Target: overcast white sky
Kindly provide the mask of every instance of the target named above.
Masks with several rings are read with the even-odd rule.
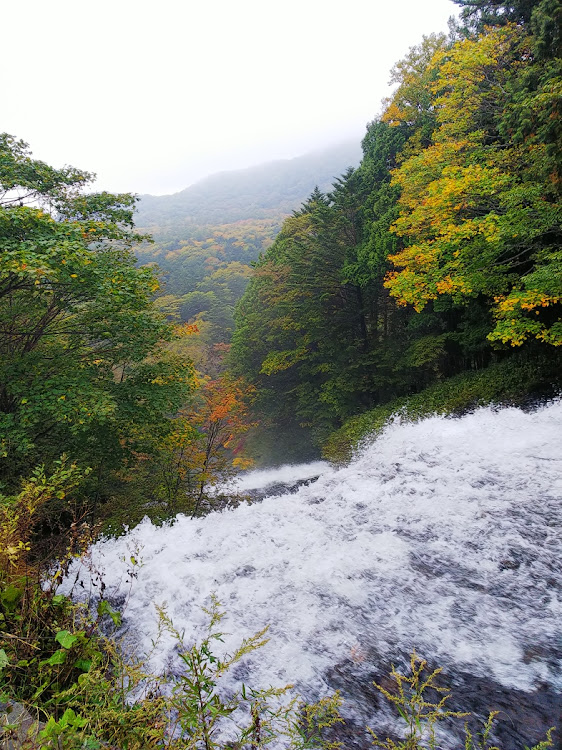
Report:
[[[0,83],[0,128],[30,143],[35,156],[59,167],[68,164],[97,173],[99,189],[159,194],[178,191],[207,174],[293,156],[352,137],[362,138],[366,124],[379,113],[381,99],[388,94],[389,69],[426,33],[447,30],[447,20],[458,8],[447,0],[169,0],[4,0],[1,16],[2,33]]]

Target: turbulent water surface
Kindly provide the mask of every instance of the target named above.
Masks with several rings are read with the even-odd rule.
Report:
[[[124,597],[131,552],[142,560],[125,609],[126,634],[148,653],[158,625],[153,603],[165,604],[169,615],[188,640],[201,638],[207,621],[200,608],[214,591],[228,613],[223,629],[230,632],[225,647],[231,650],[242,638],[269,624],[270,643],[228,679],[263,686],[293,682],[308,700],[341,688],[348,725],[345,747],[370,747],[363,728],[366,722],[384,734],[395,729],[370,682],[385,673],[391,662],[401,666],[414,648],[434,665],[441,665],[461,704],[483,715],[487,708],[501,707],[506,728],[500,737],[507,748],[536,742],[547,727],[559,723],[562,651],[562,507],[561,402],[533,411],[483,409],[460,419],[432,418],[416,424],[393,424],[346,467],[337,470],[324,463],[246,475],[240,488],[292,486],[294,491],[195,520],[179,517],[173,525],[157,528],[146,521],[123,538],[98,544],[93,554],[108,587]],[[171,638],[153,658],[156,669],[169,668],[175,657]]]

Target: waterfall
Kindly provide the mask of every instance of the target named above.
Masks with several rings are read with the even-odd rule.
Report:
[[[533,411],[482,409],[461,418],[430,418],[418,423],[392,424],[375,440],[362,448],[348,466],[336,469],[325,463],[246,474],[239,482],[242,489],[275,487],[263,501],[195,519],[179,516],[174,523],[157,528],[147,520],[121,538],[101,541],[91,555],[114,596],[128,599],[124,615],[126,637],[141,651],[149,652],[158,627],[154,604],[164,604],[177,629],[185,631],[186,641],[201,639],[207,620],[201,609],[214,591],[226,611],[224,649],[229,650],[268,623],[270,643],[227,678],[255,686],[283,685],[291,681],[306,699],[316,699],[340,687],[350,731],[344,747],[371,747],[361,728],[367,723],[382,734],[394,726],[369,682],[392,664],[403,666],[413,648],[434,666],[442,666],[461,707],[479,712],[500,706],[505,712],[505,747],[522,747],[538,740],[548,726],[558,723],[562,678],[562,453],[562,403],[558,401]],[[163,670],[175,661],[172,639],[163,641],[152,659],[155,670]],[[131,555],[141,560],[128,594],[127,574]],[[279,482],[294,486],[289,494],[279,494]]]

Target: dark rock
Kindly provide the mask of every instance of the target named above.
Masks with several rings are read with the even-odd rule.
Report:
[[[562,727],[562,692],[548,685],[540,685],[530,692],[506,688],[489,677],[482,677],[463,672],[448,673],[444,671],[439,676],[439,685],[450,688],[452,692],[446,706],[452,711],[470,712],[470,718],[444,720],[441,724],[446,731],[438,747],[451,748],[464,747],[465,734],[464,727],[465,721],[474,736],[480,733],[491,711],[499,711],[493,726],[490,744],[496,744],[503,750],[521,750],[525,747],[531,747],[545,739],[549,728],[555,727],[554,748],[560,748],[560,731]],[[324,675],[331,689],[340,691],[344,702],[342,713],[346,720],[345,725],[339,725],[330,730],[330,739],[340,741],[346,749],[365,750],[372,748],[372,740],[364,728],[369,725],[381,739],[389,738],[397,742],[404,738],[397,735],[402,722],[390,703],[374,686],[373,681],[393,693],[394,681],[388,676],[392,665],[372,649],[360,666],[350,659],[336,665]],[[398,670],[408,674],[408,657],[404,654],[397,657],[395,661]],[[528,660],[545,657],[542,653],[534,653],[531,647],[527,655]],[[376,666],[365,666],[367,659]]]
[[[278,483],[270,484],[265,487],[245,491],[244,495],[252,502],[260,501],[269,496],[277,496],[295,493],[300,487],[307,486],[318,480],[318,476],[299,480],[289,483]]]
[[[521,563],[517,560],[504,559],[500,561],[499,566],[500,570],[515,570],[519,568]]]
[[[0,746],[1,750],[18,750],[23,746],[25,741],[34,738],[45,727],[44,723],[40,722],[32,716],[22,704],[10,701],[5,703],[0,702]],[[15,728],[11,729],[7,729],[8,726]]]

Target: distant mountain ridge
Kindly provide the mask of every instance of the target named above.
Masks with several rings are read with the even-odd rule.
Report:
[[[329,191],[335,179],[349,167],[358,165],[362,155],[360,144],[356,140],[344,142],[332,147],[316,151],[291,159],[274,161],[245,169],[221,172],[208,177],[175,194],[162,196],[142,195],[139,202],[135,222],[138,227],[145,228],[159,227],[166,228],[180,224],[225,224],[247,219],[258,219],[276,217],[282,214],[289,214],[308,198],[315,185],[324,191]]]

